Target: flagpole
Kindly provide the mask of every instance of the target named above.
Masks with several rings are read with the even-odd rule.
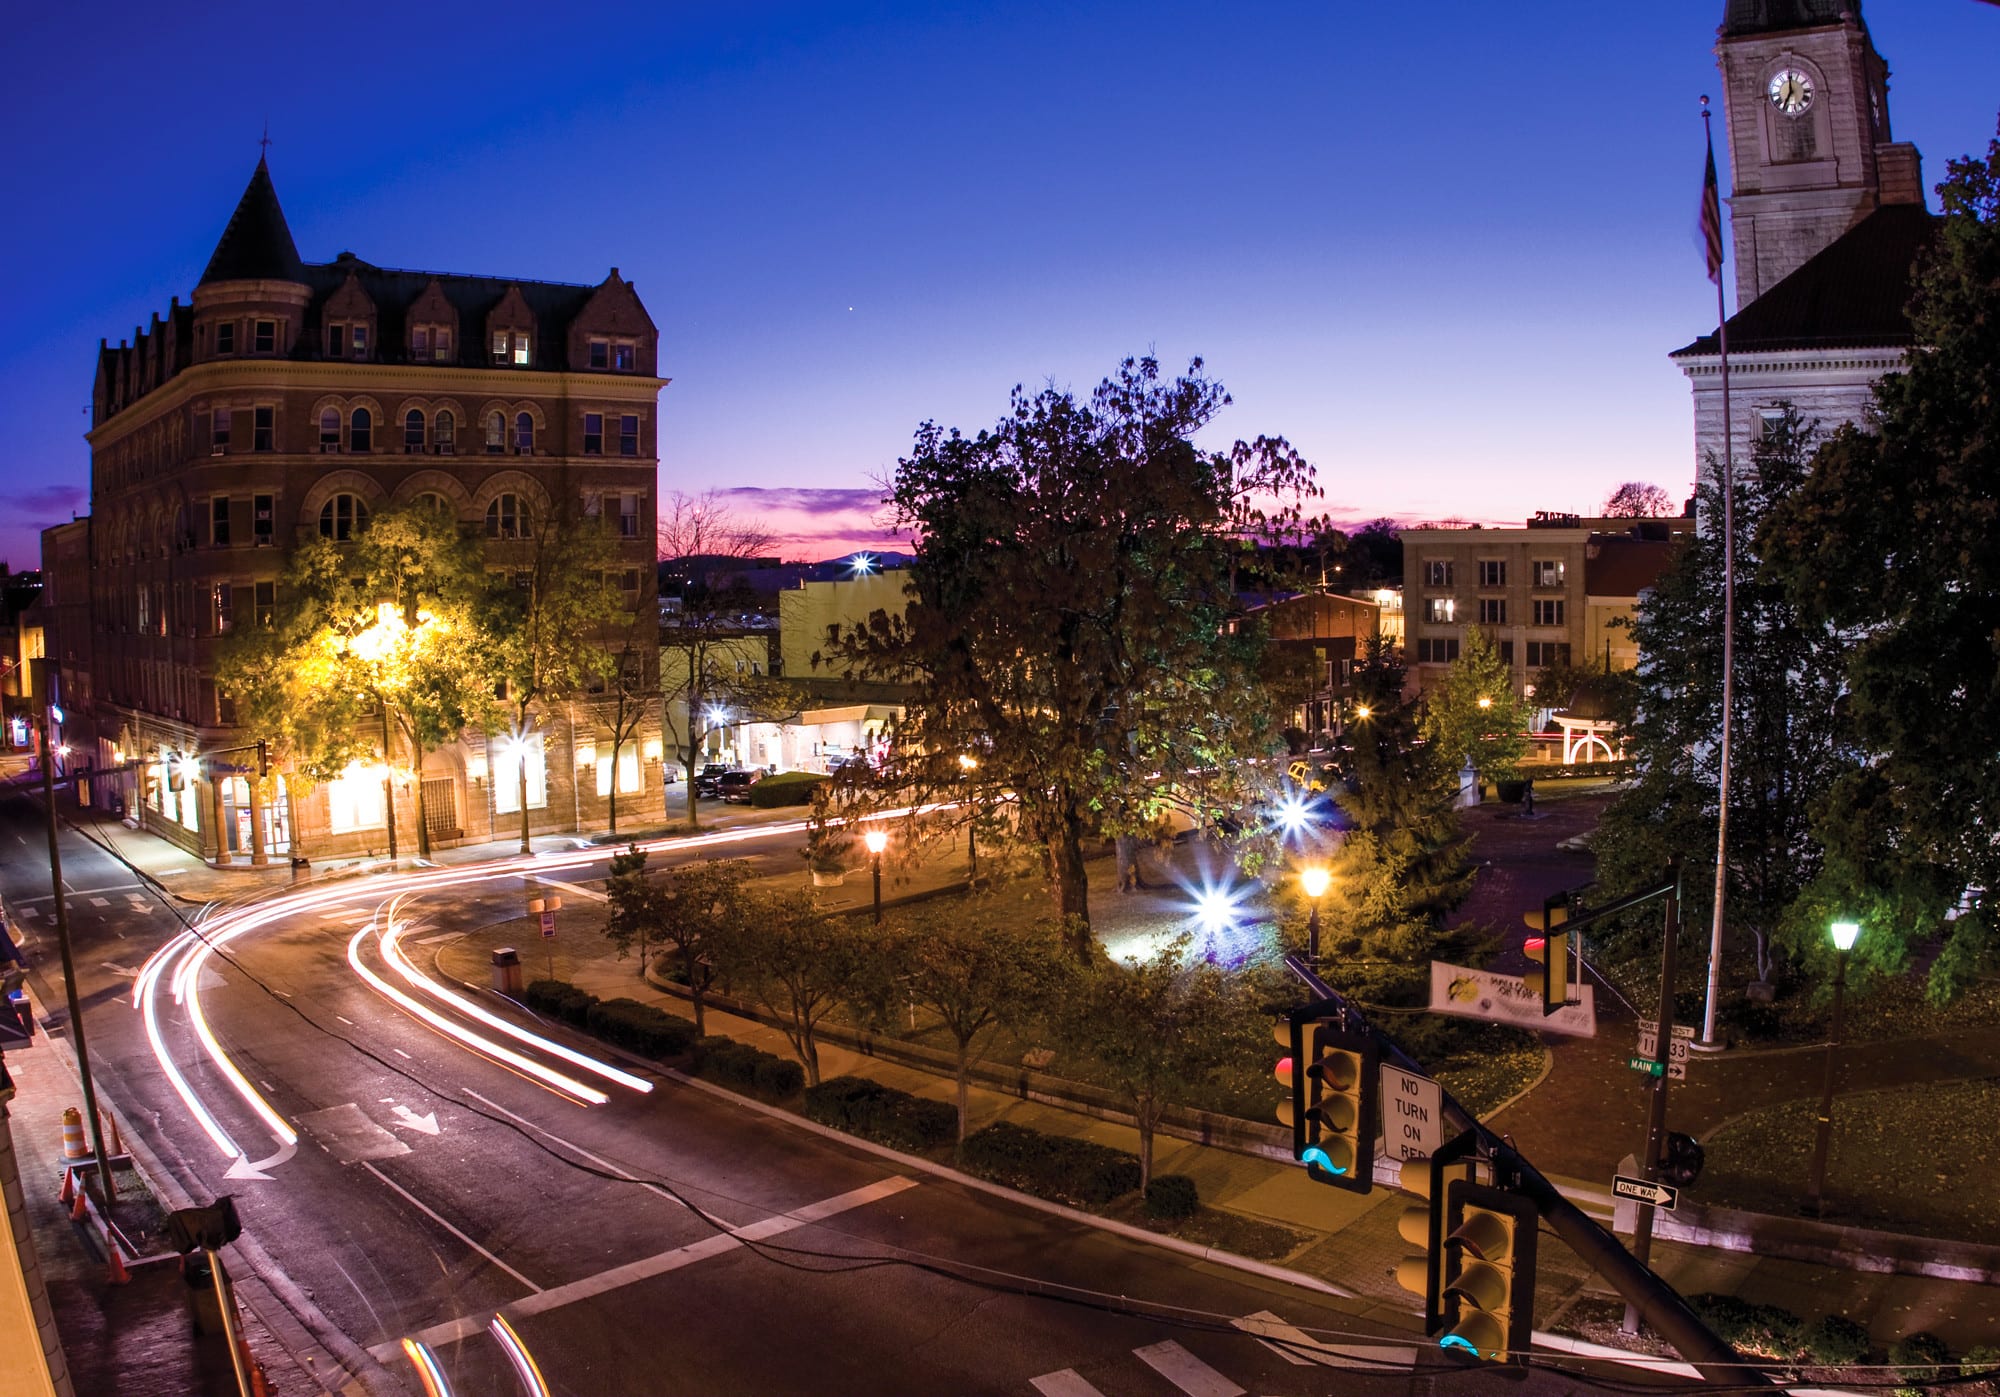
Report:
[[[1727,885],[1727,860],[1732,748],[1734,617],[1733,431],[1731,407],[1726,306],[1721,275],[1720,203],[1716,207],[1712,277],[1716,282],[1723,436],[1722,487],[1724,548],[1723,656],[1717,842],[1711,939],[1706,988],[1706,998],[1700,1047],[1718,1049],[1717,1028]],[[1702,98],[1705,141],[1708,145],[1709,177],[1713,181],[1713,151],[1708,98]]]

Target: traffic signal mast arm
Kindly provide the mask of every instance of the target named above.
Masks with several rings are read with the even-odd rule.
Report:
[[[1764,1374],[1744,1365],[1742,1357],[1703,1323],[1676,1291],[1630,1254],[1616,1238],[1574,1204],[1504,1140],[1483,1125],[1440,1086],[1442,1113],[1449,1127],[1473,1134],[1488,1154],[1514,1178],[1513,1190],[1532,1201],[1556,1234],[1634,1307],[1643,1318],[1709,1381],[1744,1386],[1769,1386]],[[1346,1010],[1349,1028],[1359,1025],[1375,1036],[1380,1059],[1422,1076],[1424,1068],[1392,1042],[1378,1035],[1352,1003],[1322,980],[1303,955],[1295,953],[1286,957],[1286,965],[1318,997]],[[1675,880],[1633,895],[1568,923],[1574,928],[1676,892]]]

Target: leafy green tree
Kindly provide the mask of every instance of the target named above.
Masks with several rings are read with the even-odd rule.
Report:
[[[1099,1065],[1134,1115],[1139,1136],[1142,1190],[1151,1180],[1155,1135],[1167,1109],[1186,1102],[1268,1032],[1244,985],[1213,963],[1187,959],[1190,942],[1184,937],[1147,961],[1102,960],[1083,974],[1082,983],[1069,993],[1058,1026],[1064,1043]]]
[[[1789,910],[1823,865],[1823,850],[1812,829],[1850,755],[1837,718],[1844,686],[1841,658],[1850,638],[1804,614],[1765,557],[1761,540],[1766,523],[1806,479],[1818,438],[1817,428],[1785,404],[1759,440],[1736,489],[1736,635],[1727,919],[1730,927],[1748,934],[1759,980],[1769,981]],[[1597,843],[1600,880],[1617,893],[1654,881],[1672,858],[1683,862],[1683,921],[1705,925],[1713,905],[1722,677],[1722,502],[1715,484],[1698,487],[1703,518],[1714,523],[1685,541],[1635,615],[1634,631],[1640,654],[1626,745],[1637,766],[1637,780],[1606,813]]]
[[[1021,1026],[1052,1000],[1055,989],[1074,972],[1074,960],[1064,954],[1061,935],[1049,926],[1021,927],[1010,919],[991,915],[990,897],[943,909],[936,903],[924,904],[891,939],[885,952],[895,971],[896,984],[912,1003],[934,1014],[953,1042],[960,1142],[966,1137],[969,1114],[969,1067],[976,1046],[1001,1026]]]
[[[915,677],[892,777],[904,804],[938,794],[983,809],[1009,795],[1021,837],[1041,851],[1056,907],[1080,956],[1087,952],[1089,908],[1083,849],[1093,835],[1141,832],[1172,801],[1209,827],[1239,807],[1250,775],[1245,759],[1274,752],[1282,719],[1254,682],[1265,637],[1255,624],[1242,624],[1230,583],[1245,535],[1298,521],[1298,500],[1314,492],[1311,467],[1281,440],[1266,438],[1210,452],[1193,441],[1230,400],[1197,361],[1182,378],[1165,381],[1155,360],[1128,361],[1085,402],[1054,387],[1031,396],[1016,388],[1007,417],[972,438],[925,422],[890,486],[896,519],[917,537],[909,607],[897,619],[879,613],[840,639],[840,657],[878,675]],[[956,758],[976,753],[979,766],[968,774]]]
[[[637,943],[641,975],[645,974],[648,943],[657,942],[671,948],[688,989],[697,1033],[705,1033],[705,998],[716,977],[713,949],[727,939],[732,928],[749,912],[746,892],[752,871],[745,861],[707,859],[676,865],[655,876],[646,875],[647,853],[634,845],[612,859],[606,887],[610,913],[604,930],[622,957]]]
[[[816,1033],[827,1016],[843,1002],[880,1003],[888,965],[873,932],[822,913],[805,892],[771,893],[752,889],[744,894],[741,915],[718,920],[707,938],[719,977],[733,990],[747,995],[775,1016],[814,1086],[821,1080]]]
[[[1946,998],[2000,959],[2000,743],[2000,694],[1995,637],[2000,635],[2000,139],[1982,156],[1953,161],[1939,191],[1944,211],[1936,241],[1919,266],[1910,314],[1918,345],[1905,370],[1878,383],[1873,432],[1843,428],[1821,451],[1811,476],[1778,510],[1770,526],[1770,557],[1814,620],[1840,629],[1846,638],[1846,735],[1867,759],[1843,777],[1820,828],[1838,855],[1820,901],[1831,906],[1836,892],[1904,907],[1907,917],[1870,916],[1857,952],[1897,961],[1924,940],[1943,938],[1928,975],[1931,994]]]
[[[667,897],[659,879],[645,874],[649,854],[634,844],[610,860],[607,871],[606,894],[608,912],[603,934],[612,942],[620,959],[637,949],[640,976],[646,975],[648,944],[663,937],[667,921]]]
[[[1469,759],[1483,778],[1497,780],[1512,778],[1527,750],[1531,709],[1514,689],[1512,671],[1482,627],[1467,625],[1458,658],[1451,663],[1441,681],[1423,695],[1419,728],[1432,754],[1437,781],[1455,786],[1461,767]]]

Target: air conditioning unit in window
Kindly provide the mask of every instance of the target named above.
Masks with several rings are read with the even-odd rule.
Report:
[[[219,457],[227,454],[227,448],[226,444],[212,444],[210,452],[211,456]]]

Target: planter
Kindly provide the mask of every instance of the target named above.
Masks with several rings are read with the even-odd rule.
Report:
[[[820,888],[841,886],[845,883],[846,870],[829,870],[813,869],[811,873],[813,887]]]

